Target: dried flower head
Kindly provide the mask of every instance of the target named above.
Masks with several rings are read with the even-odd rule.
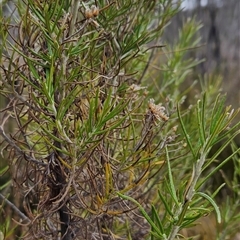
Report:
[[[92,5],[91,8],[87,8],[85,12],[85,17],[88,19],[95,17],[97,17],[99,14],[99,8],[94,5]]]
[[[142,87],[138,85],[134,84],[132,84],[129,88],[129,90],[134,91],[134,92],[137,91],[144,89],[146,89],[146,87]]]
[[[88,19],[92,18],[93,16],[91,9],[90,10],[89,8],[85,10],[85,17]]]
[[[99,8],[94,5],[92,5],[91,8],[92,13],[94,17],[97,17],[99,14]]]
[[[161,103],[157,105],[154,103],[154,99],[150,99],[149,102],[149,108],[151,112],[157,120],[162,121],[167,121],[169,118],[166,113],[166,109],[165,108]]]
[[[172,128],[173,132],[176,132],[178,128],[178,125],[176,125]]]

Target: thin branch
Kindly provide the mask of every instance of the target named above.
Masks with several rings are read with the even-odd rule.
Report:
[[[26,223],[30,223],[32,221],[23,213],[10,201],[3,195],[0,193],[0,199],[1,199],[8,205],[21,217],[23,221],[26,221]]]
[[[21,155],[28,161],[35,163],[39,165],[45,166],[47,165],[43,162],[39,160],[37,160],[28,155],[24,152],[23,152],[21,148],[14,143],[5,133],[2,126],[0,126],[0,134],[5,140],[5,141],[9,143],[9,145],[13,147],[17,153]]]

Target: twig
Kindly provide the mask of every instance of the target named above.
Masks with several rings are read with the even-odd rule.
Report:
[[[26,160],[34,163],[39,165],[46,166],[46,164],[45,163],[35,159],[28,155],[24,152],[21,149],[21,148],[16,145],[5,133],[2,126],[0,126],[0,134],[5,140],[5,141],[9,143],[9,145],[13,147],[17,153],[23,156]]]
[[[22,220],[28,222],[26,223],[30,223],[32,221],[23,213],[10,201],[4,196],[0,193],[0,199],[1,199],[15,211],[22,219]]]

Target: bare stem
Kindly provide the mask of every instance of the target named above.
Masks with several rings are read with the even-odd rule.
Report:
[[[23,213],[10,201],[4,196],[0,193],[0,199],[1,199],[8,205],[21,217],[24,222],[29,223],[32,221]]]

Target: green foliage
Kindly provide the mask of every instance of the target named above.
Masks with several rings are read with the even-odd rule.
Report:
[[[179,5],[166,0],[148,2],[144,0],[100,1],[96,7],[92,2],[76,1],[41,1],[29,0],[17,3],[19,15],[16,25],[19,33],[15,36],[7,36],[9,25],[5,19],[5,30],[1,31],[2,39],[1,86],[0,95],[9,101],[1,110],[0,134],[3,140],[3,159],[10,159],[2,169],[11,171],[10,178],[3,183],[1,190],[11,182],[17,190],[18,197],[23,203],[24,209],[20,209],[10,201],[4,200],[25,224],[21,232],[25,239],[64,239],[102,239],[107,237],[113,239],[164,239],[171,240],[181,237],[180,230],[192,226],[197,219],[215,210],[218,222],[221,222],[221,212],[214,198],[220,190],[218,186],[215,192],[209,194],[206,184],[219,169],[239,153],[239,148],[233,145],[233,152],[209,173],[209,170],[219,156],[239,133],[239,123],[231,125],[238,113],[225,106],[224,97],[218,94],[218,90],[206,85],[197,101],[191,108],[183,104],[194,83],[186,87],[184,91],[180,90],[187,78],[192,76],[193,68],[202,61],[189,58],[186,52],[198,46],[200,40],[196,33],[200,27],[194,19],[187,21],[179,33],[179,38],[172,47],[163,45],[159,41],[169,21],[179,10]],[[157,68],[152,56],[158,57],[164,54],[165,61]],[[210,150],[221,141],[221,146],[210,156]],[[240,217],[233,212],[224,214],[224,222],[230,216]],[[11,132],[6,129],[9,125],[13,126]],[[238,182],[235,174],[234,183]]]

